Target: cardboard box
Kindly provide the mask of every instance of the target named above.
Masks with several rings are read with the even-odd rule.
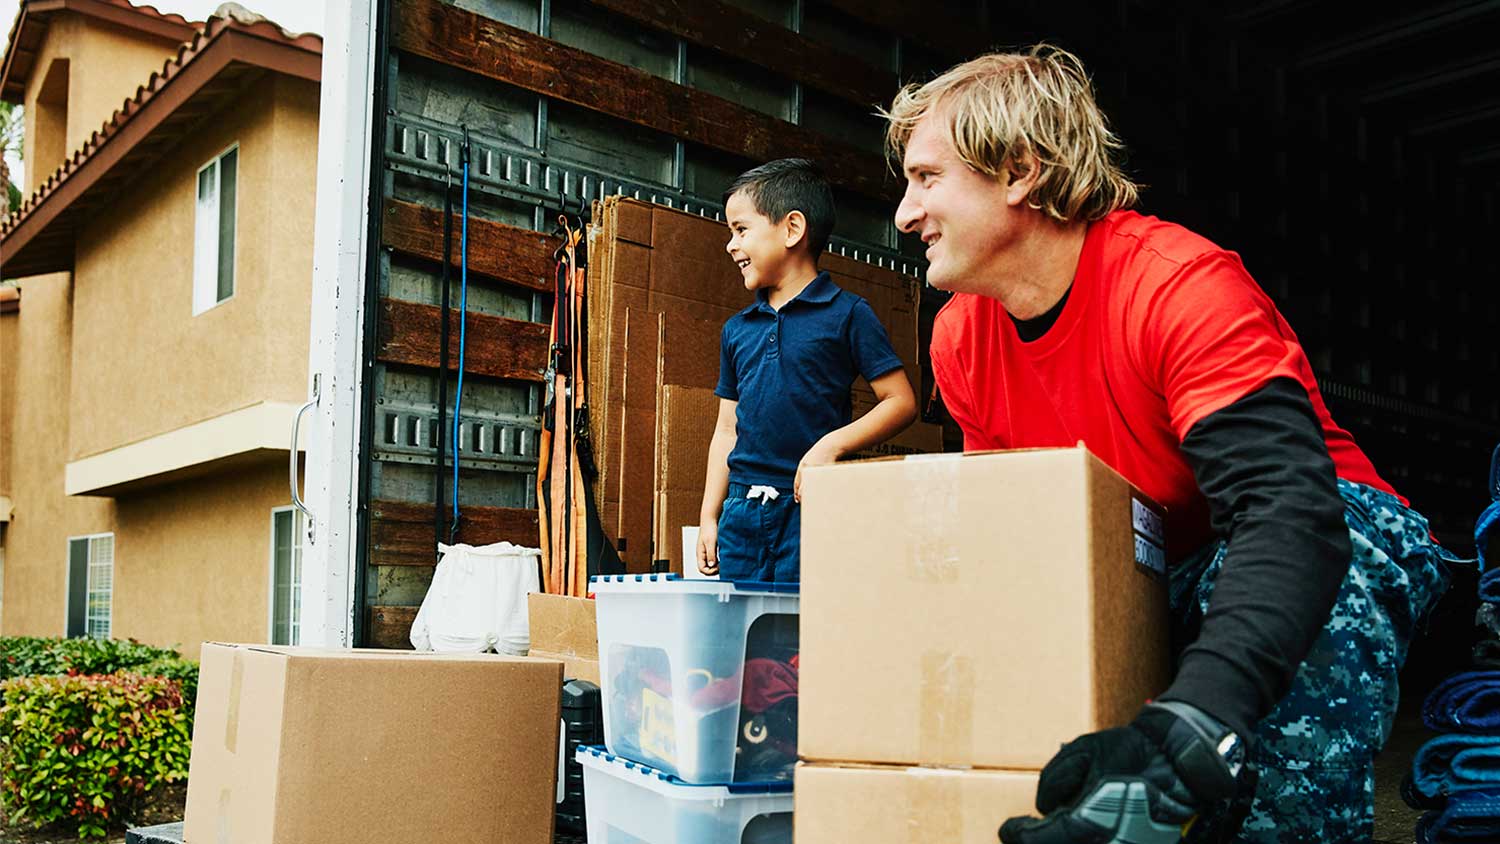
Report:
[[[678,491],[698,494],[701,499],[705,483],[708,453],[717,422],[721,400],[710,388],[696,388],[675,384],[666,384],[661,387],[656,445],[658,469],[656,487],[659,492]]]
[[[185,820],[185,840],[200,844],[284,844],[291,842],[366,844],[371,840],[548,843],[552,840],[559,738],[561,664],[555,661],[498,656],[339,650],[207,643],[203,645]]]
[[[1168,619],[1160,508],[1082,447],[967,455],[945,454],[818,467],[804,474],[802,525],[802,598],[799,751],[804,760],[1040,770],[1061,744],[1092,730],[1125,723],[1169,682]]]
[[[560,660],[563,664],[563,678],[588,680],[596,685],[600,685],[600,675],[595,602],[591,599],[541,593],[532,593],[527,596],[531,638],[530,657]]]
[[[918,420],[904,431],[887,441],[852,455],[853,459],[871,459],[883,457],[942,452],[944,448],[942,426]],[[868,413],[878,401],[873,391],[866,386],[859,386],[852,391],[851,400],[852,419],[858,419]]]
[[[1034,772],[852,766],[801,765],[796,769],[794,835],[797,842],[859,842],[863,844],[995,844],[998,827],[1008,817],[1037,813],[1034,806],[1038,775]]]
[[[653,524],[655,561],[666,561],[666,570],[681,574],[686,571],[691,555],[683,556],[680,541],[682,527],[698,525],[705,483],[708,452],[717,422],[720,401],[711,388],[698,388],[669,383],[658,388],[659,405],[655,446],[657,470],[654,486],[656,504]]]

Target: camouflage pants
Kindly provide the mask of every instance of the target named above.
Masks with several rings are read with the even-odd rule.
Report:
[[[1236,840],[1248,844],[1282,844],[1368,842],[1373,835],[1373,759],[1390,734],[1398,702],[1398,675],[1415,629],[1448,586],[1448,555],[1430,536],[1427,520],[1385,492],[1339,480],[1353,551],[1352,561],[1326,626],[1297,672],[1289,693],[1257,727],[1254,756],[1261,776],[1251,812]],[[1181,644],[1196,631],[1206,610],[1227,550],[1222,541],[1199,551],[1173,571],[1171,589],[1175,631]]]

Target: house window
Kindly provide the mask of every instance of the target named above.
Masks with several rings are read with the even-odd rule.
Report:
[[[302,546],[303,518],[301,513],[292,508],[277,508],[272,514],[271,643],[279,645],[300,645],[300,586],[302,563]]]
[[[193,305],[194,315],[199,314],[230,298],[234,292],[234,273],[238,150],[236,145],[202,167],[197,173]]]
[[[112,617],[114,538],[111,533],[69,539],[69,567],[68,610],[66,633],[70,637],[110,638],[112,630]]]

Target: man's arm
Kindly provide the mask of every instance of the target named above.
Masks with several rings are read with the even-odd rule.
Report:
[[[718,573],[717,524],[728,489],[729,475],[727,460],[737,441],[737,401],[720,398],[718,415],[708,454],[704,495],[700,510],[697,556],[698,569],[704,574],[712,576]]]
[[[800,503],[800,486],[804,468],[831,463],[846,455],[883,442],[905,430],[916,419],[917,409],[914,393],[903,368],[898,367],[870,381],[870,385],[877,398],[877,403],[869,412],[848,424],[825,435],[807,452],[799,463],[794,482],[794,496]]]
[[[1183,440],[1183,450],[1209,503],[1214,531],[1228,540],[1228,547],[1199,636],[1185,651],[1175,680],[1161,699],[1189,702],[1247,735],[1287,692],[1297,669],[1325,625],[1352,556],[1344,510],[1323,433],[1304,387],[1290,378],[1279,378],[1198,422]]]
[[[1045,818],[1011,817],[999,830],[1004,844],[1049,844],[1087,840],[1108,841],[1115,832],[1078,808],[1123,783],[1146,781],[1149,815],[1158,822],[1183,823],[1207,805],[1253,790],[1253,777],[1243,776],[1244,747],[1255,726],[1286,693],[1297,668],[1324,627],[1350,561],[1351,550],[1333,466],[1309,398],[1298,380],[1279,378],[1197,422],[1184,439],[1183,448],[1208,499],[1215,529],[1228,540],[1228,547],[1199,636],[1187,650],[1171,688],[1127,726],[1089,734],[1066,745],[1041,773],[1036,804]],[[1231,729],[1241,741],[1222,739]]]

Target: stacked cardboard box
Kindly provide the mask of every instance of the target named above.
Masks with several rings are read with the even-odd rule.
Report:
[[[603,743],[602,710],[600,691],[601,681],[595,600],[542,593],[533,593],[528,596],[528,614],[530,630],[530,656],[560,660],[563,666],[562,709],[561,729],[564,747],[558,773],[557,829],[581,834],[585,828],[584,774],[574,755],[578,747]]]
[[[720,400],[711,389],[669,384],[662,387],[656,445],[657,473],[656,478],[655,557],[667,559],[669,571],[684,574],[684,552],[681,542],[681,527],[698,524],[705,483],[708,452],[717,417]]]
[[[720,330],[725,321],[754,300],[724,248],[729,234],[721,222],[628,198],[613,197],[596,207],[589,245],[588,300],[590,421],[599,473],[593,489],[604,526],[631,572],[644,572],[665,564],[680,572],[680,528],[697,521],[708,442],[718,412],[711,393],[718,380]],[[819,262],[840,287],[868,299],[914,383],[918,383],[918,279],[829,253]],[[941,430],[924,424],[907,433],[898,450],[941,449]],[[867,407],[873,399],[867,384],[857,383],[853,399]]]
[[[796,819],[798,841],[857,840],[864,842],[991,842],[1004,817],[1032,813],[1037,773],[1063,743],[1083,733],[1127,722],[1168,680],[1165,572],[1159,508],[1082,447],[1078,448],[888,459],[818,468],[803,477],[801,704]]]
[[[590,599],[531,592],[527,597],[530,638],[529,656],[562,661],[565,679],[583,679],[598,685],[600,680],[595,603]]]

